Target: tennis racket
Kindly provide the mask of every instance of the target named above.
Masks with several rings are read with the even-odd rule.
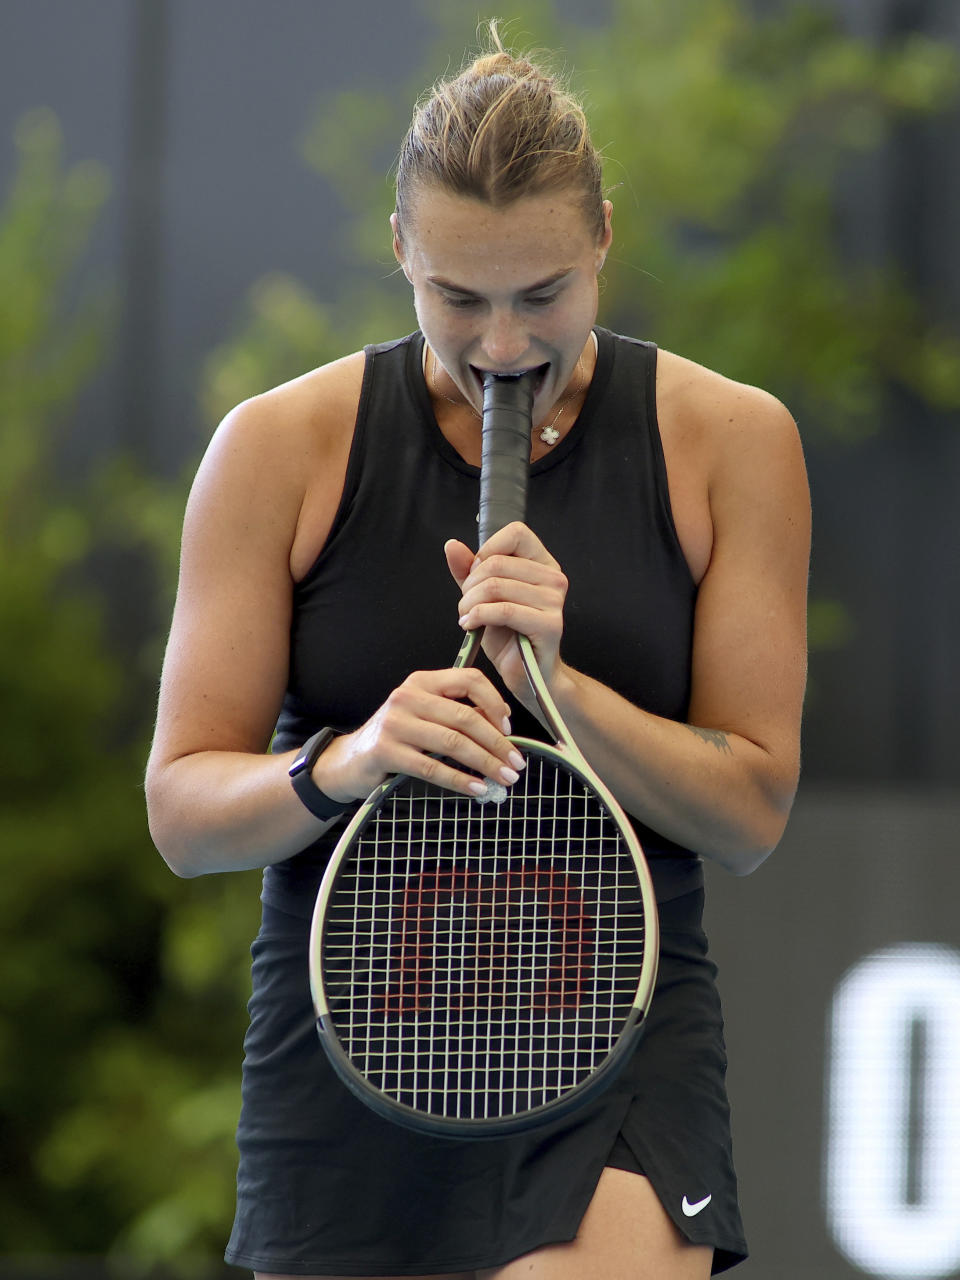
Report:
[[[310,980],[321,1043],[342,1082],[381,1116],[423,1132],[454,1137],[496,1137],[551,1121],[592,1100],[615,1076],[636,1046],[655,983],[658,952],[657,911],[650,877],[637,837],[621,808],[579,752],[549,694],[529,639],[517,637],[539,712],[557,745],[514,736],[527,765],[510,790],[491,782],[479,801],[403,775],[392,776],[371,794],[346,828],[325,871],[315,906],[310,941]],[[480,514],[480,543],[509,522],[525,518],[534,376],[489,376],[484,387]],[[467,635],[454,665],[473,664],[483,637],[477,630]]]

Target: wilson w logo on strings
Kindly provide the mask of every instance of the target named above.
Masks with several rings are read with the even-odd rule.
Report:
[[[341,872],[327,920],[324,948],[330,1014],[357,1053],[361,1042],[378,1053],[393,1031],[401,1037],[421,1026],[440,1038],[442,1027],[464,1027],[491,1038],[488,1053],[504,1053],[520,1025],[532,1037],[534,1024],[554,1025],[572,1018],[591,1040],[607,1034],[628,1015],[645,953],[645,919],[629,854],[620,845],[614,824],[601,806],[588,807],[582,783],[570,776],[563,794],[530,808],[530,793],[544,791],[541,777],[551,766],[532,757],[528,770],[505,803],[493,811],[461,797],[440,796],[409,780],[400,784],[389,821],[378,816],[359,836],[354,859]]]
[[[424,871],[408,881],[401,899],[397,940],[390,948],[385,990],[372,1002],[372,1013],[388,1018],[411,1016],[428,1010],[434,1017],[440,1009],[461,1017],[468,1012],[488,1012],[502,1004],[544,1012],[576,1009],[592,987],[595,965],[596,918],[571,878],[560,870],[530,863],[485,876],[472,869],[451,864]]]

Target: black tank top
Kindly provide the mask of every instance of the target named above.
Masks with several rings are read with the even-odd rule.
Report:
[[[275,752],[295,748],[324,724],[348,731],[363,723],[409,673],[451,666],[463,636],[457,621],[458,589],[446,567],[442,544],[452,536],[476,547],[479,470],[461,458],[439,430],[422,373],[423,336],[419,333],[367,349],[360,403],[341,501],[326,545],[294,593],[289,682],[273,745]],[[531,466],[527,520],[569,579],[561,653],[567,663],[656,715],[681,721],[687,717],[696,590],[674,527],[656,413],[656,346],[596,329],[599,357],[579,419],[557,446]],[[298,915],[310,915],[321,871],[342,829],[343,819],[307,850],[264,871],[264,901]],[[698,887],[703,881],[699,857],[635,822],[661,901]],[[514,732],[537,739],[545,734],[538,723],[508,695]]]

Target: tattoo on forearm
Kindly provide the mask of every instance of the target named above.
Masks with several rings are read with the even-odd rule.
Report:
[[[732,749],[726,734],[722,731],[691,725],[687,725],[688,729],[703,740],[712,744],[722,753],[732,754]]]

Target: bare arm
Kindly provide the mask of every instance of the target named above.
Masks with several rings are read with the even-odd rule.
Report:
[[[717,429],[703,473],[713,538],[700,583],[695,623],[689,725],[651,715],[561,661],[559,649],[565,581],[559,567],[525,526],[510,526],[484,547],[474,568],[456,547],[448,551],[452,569],[463,585],[465,625],[500,625],[490,636],[491,655],[517,696],[527,696],[509,629],[525,631],[532,639],[556,701],[580,747],[629,812],[669,838],[741,874],[750,871],[777,845],[795,793],[799,767],[799,728],[805,678],[805,608],[809,535],[809,507],[803,462],[795,426],[783,407],[762,393],[742,388],[728,394],[737,411]]]
[[[235,409],[218,429],[195,480],[185,518],[178,595],[164,664],[155,735],[145,780],[152,839],[173,870],[184,876],[264,866],[289,857],[316,839],[327,825],[312,816],[292,790],[287,771],[295,753],[272,755],[266,752],[287,685],[293,585],[315,559],[329,531],[341,495],[359,392],[363,357],[352,357]],[[510,766],[512,747],[502,729],[508,706],[480,672],[415,672],[360,729],[336,741],[318,760],[312,773],[318,786],[337,801],[362,798],[390,771],[405,770],[466,792],[476,779],[432,758],[436,752],[492,777]]]
[[[285,462],[276,406],[261,400],[240,406],[221,424],[196,477],[185,515],[178,596],[164,663],[156,728],[146,779],[149,822],[154,841],[170,865],[181,874],[261,866],[284,857],[312,841],[323,828],[293,796],[285,774],[290,761],[265,754],[285,690],[293,583],[289,563],[305,484]]]

